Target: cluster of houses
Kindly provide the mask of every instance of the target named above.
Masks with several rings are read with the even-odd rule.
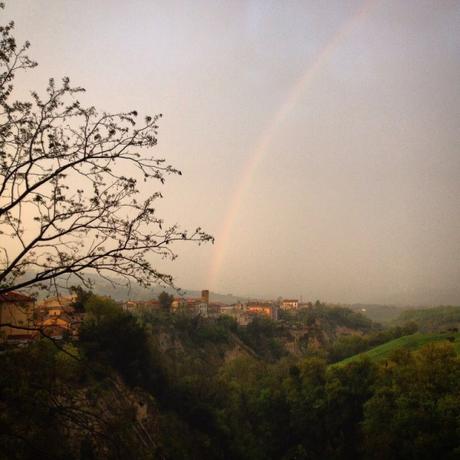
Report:
[[[178,311],[188,312],[192,314],[199,314],[204,317],[208,317],[209,303],[209,291],[203,290],[200,297],[196,298],[186,297],[180,297],[172,298],[169,308],[173,313],[180,312]],[[138,301],[134,300],[130,300],[122,303],[122,309],[131,313],[143,313],[156,310],[159,310],[163,308],[159,300]]]
[[[72,338],[78,338],[79,329],[83,319],[83,314],[75,310],[74,305],[77,296],[72,295],[46,298],[38,302],[32,297],[16,292],[10,292],[0,295],[0,324],[5,325],[0,328],[0,342],[6,341],[12,344],[19,344],[37,339],[42,334],[57,340],[67,337]]]
[[[214,318],[224,315],[232,317],[241,325],[246,325],[250,323],[255,316],[264,316],[275,321],[278,320],[278,316],[279,310],[297,310],[301,305],[297,299],[285,299],[281,301],[248,301],[244,303],[240,302],[235,304],[230,305],[218,302],[211,302],[209,299],[209,290],[203,290],[200,297],[179,297],[172,299],[170,309],[173,313],[182,312],[209,318]],[[158,300],[142,301],[135,301],[131,300],[123,303],[123,309],[133,313],[140,313],[157,310],[163,308]]]
[[[37,339],[42,334],[57,340],[64,338],[77,339],[84,314],[75,309],[76,295],[71,295],[47,298],[37,302],[34,298],[17,292],[11,292],[0,295],[0,324],[4,325],[0,329],[0,342],[19,344]],[[216,318],[222,315],[226,315],[234,318],[240,326],[249,324],[255,316],[263,316],[277,321],[279,310],[293,310],[298,309],[300,305],[297,299],[286,299],[278,302],[266,301],[251,301],[229,305],[217,302],[210,302],[208,290],[203,290],[200,297],[182,297],[172,298],[169,307],[172,313],[183,312],[209,318]],[[139,314],[164,308],[159,300],[139,301],[130,300],[119,304],[122,309],[135,314]]]

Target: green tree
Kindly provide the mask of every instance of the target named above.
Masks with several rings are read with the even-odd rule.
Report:
[[[285,328],[268,318],[260,316],[256,316],[244,329],[238,329],[238,333],[242,340],[263,358],[270,360],[276,360],[287,354],[286,350],[283,347],[280,339],[287,334]]]
[[[171,295],[164,291],[163,291],[159,294],[158,299],[160,303],[160,307],[165,311],[170,311],[174,298],[173,295]]]
[[[101,323],[101,320],[120,315],[122,312],[120,305],[116,303],[113,299],[92,294],[86,301],[84,305],[85,312],[87,313],[87,319],[97,324]]]
[[[373,394],[377,370],[376,365],[367,358],[363,358],[344,366],[338,366],[330,369],[327,378],[326,391],[328,402],[327,418],[325,422],[325,429],[329,434],[330,453],[328,458],[359,458],[362,441],[361,423],[363,422],[364,405]]]
[[[289,428],[291,435],[291,444],[286,447],[287,451],[286,458],[308,458],[314,459],[327,458],[325,454],[328,442],[328,438],[332,436],[326,425],[326,419],[328,404],[325,387],[326,383],[326,363],[323,359],[316,357],[308,357],[289,369],[289,376],[285,379],[284,386],[289,406],[290,417]],[[295,457],[302,452],[307,453],[306,457]],[[324,436],[327,430],[328,437]]]
[[[163,388],[163,375],[146,331],[132,315],[119,309],[114,309],[112,305],[105,303],[98,306],[98,316],[91,316],[83,323],[80,333],[80,342],[88,358],[116,369],[124,378],[128,384],[141,386],[147,389],[155,389],[155,393]]]
[[[428,345],[417,352],[397,351],[381,369],[374,394],[364,405],[364,446],[366,454],[370,457],[381,460],[414,458],[427,460],[432,458],[455,459],[460,455],[460,443],[458,434],[460,430],[460,361],[450,343],[438,343]]]
[[[85,290],[83,287],[79,286],[72,286],[70,289],[72,293],[76,294],[76,299],[74,303],[73,304],[74,308],[78,311],[83,312],[85,308],[85,305],[88,301],[93,295],[93,292],[90,290]]]

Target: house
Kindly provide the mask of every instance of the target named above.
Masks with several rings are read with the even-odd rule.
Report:
[[[35,325],[39,328],[48,336],[58,340],[67,337],[75,339],[79,337],[80,327],[84,319],[85,313],[76,311],[74,305],[78,296],[74,295],[51,297],[42,300],[37,306],[34,313]]]
[[[175,298],[171,305],[171,309],[174,313],[179,311],[193,314],[198,314],[202,316],[206,317],[208,313],[208,304],[200,298]]]
[[[74,304],[77,299],[76,293],[71,295],[63,296],[49,297],[41,301],[39,305],[42,307],[50,308],[57,307],[55,308],[64,307],[70,307]]]
[[[63,314],[59,316],[48,316],[40,325],[44,332],[46,334],[55,339],[62,339],[65,334],[71,334],[72,326],[72,320],[67,314]]]
[[[250,316],[259,315],[265,316],[273,320],[278,320],[278,307],[271,302],[266,302],[252,301],[247,303],[246,311]]]
[[[212,302],[214,303],[209,303],[208,306],[207,310],[208,317],[215,318],[219,317],[221,313],[221,310],[222,304],[217,302]]]
[[[219,306],[219,310],[221,315],[231,315],[236,309],[234,305],[220,304]]]
[[[160,309],[161,307],[159,300],[138,301],[134,300],[130,300],[121,304],[122,310],[132,313],[145,313]]]
[[[201,290],[201,297],[197,298],[174,298],[171,304],[171,310],[174,312],[180,311],[190,313],[194,315],[199,315],[204,317],[208,317],[209,295],[209,290]]]
[[[74,305],[75,301],[77,300],[77,296],[73,294],[74,295],[51,297],[44,299],[37,304],[35,311],[36,318],[40,319],[49,316],[59,316],[63,314],[73,314],[75,310]]]
[[[174,311],[185,309],[187,306],[187,300],[184,298],[174,298],[171,304],[171,310]]]
[[[285,299],[282,301],[281,308],[284,310],[295,310],[299,308],[299,301],[296,299]]]
[[[241,304],[228,305],[224,304],[220,304],[219,312],[221,316],[222,315],[228,316],[232,318],[240,325],[246,326],[248,324],[252,321],[253,317],[246,311],[246,307]]]
[[[122,305],[122,309],[127,312],[133,313],[137,311],[138,306],[137,302],[131,300],[124,302]]]
[[[37,331],[33,331],[25,329],[20,329],[20,327],[29,328],[33,328],[33,310],[35,299],[29,296],[16,292],[10,292],[0,295],[0,324],[10,324],[17,327],[6,326],[0,328],[0,341],[15,342],[22,342],[32,340],[37,336]]]

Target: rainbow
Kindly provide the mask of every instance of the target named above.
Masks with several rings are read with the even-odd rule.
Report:
[[[239,182],[233,195],[221,229],[216,239],[209,273],[207,286],[211,289],[216,289],[216,284],[229,244],[231,231],[240,209],[245,194],[251,182],[252,177],[267,151],[278,128],[293,109],[308,87],[317,76],[339,46],[344,42],[358,22],[364,19],[368,14],[375,0],[365,0],[355,13],[345,22],[320,50],[304,72],[291,88],[286,99],[268,123],[254,147],[244,168]]]

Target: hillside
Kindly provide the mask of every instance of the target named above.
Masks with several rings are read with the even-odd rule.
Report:
[[[350,309],[337,306],[330,306],[322,304],[318,304],[308,308],[301,309],[297,311],[281,311],[279,316],[280,322],[288,331],[287,339],[283,341],[284,348],[294,355],[301,356],[308,353],[328,350],[338,338],[347,336],[357,337],[382,330],[382,326],[361,314]]]
[[[130,287],[126,285],[126,280],[114,277],[110,277],[102,278],[99,276],[89,274],[85,275],[91,284],[91,290],[99,295],[108,296],[117,301],[124,301],[132,299],[139,300],[147,300],[156,299],[161,292],[165,291],[175,296],[196,297],[201,297],[201,291],[197,290],[185,289],[178,285],[178,290],[166,286],[156,285],[146,288],[133,283]],[[227,304],[233,304],[253,299],[249,296],[243,295],[223,294],[211,291],[210,294],[210,301]],[[43,291],[38,290],[28,292],[39,300],[50,295],[49,291]],[[66,282],[69,287],[73,285],[78,286],[82,284],[80,279],[74,275],[70,275]],[[35,276],[36,272],[31,270],[18,277],[18,281],[25,281]],[[205,285],[202,289],[206,289]]]
[[[380,361],[386,359],[396,350],[403,348],[409,350],[416,350],[430,343],[447,341],[452,342],[457,353],[460,354],[460,333],[451,334],[447,333],[427,334],[416,333],[411,335],[401,337],[378,346],[364,353],[360,353],[345,359],[333,365],[334,366],[347,364],[364,356],[368,357],[373,361]]]
[[[401,313],[406,310],[407,307],[399,307],[391,305],[365,304],[354,304],[350,306],[352,310],[362,314],[373,321],[381,323],[389,322],[398,318]]]
[[[453,328],[460,328],[460,306],[442,306],[433,308],[408,310],[402,313],[394,322],[395,325],[400,325],[409,322],[415,322],[421,332],[441,332]]]
[[[382,459],[405,458],[455,458],[451,453],[458,452],[460,361],[451,343],[443,342],[447,334],[405,336],[380,348],[417,347],[436,340],[438,347],[427,347],[417,352],[417,359],[394,360],[390,367],[377,356],[373,360],[357,360],[345,366],[327,366],[327,345],[336,338],[361,338],[385,332],[369,320],[347,309],[319,305],[293,314],[278,323],[259,316],[244,328],[225,315],[215,319],[156,311],[133,316],[109,300],[99,297],[85,304],[87,315],[81,327],[78,341],[52,343],[44,339],[24,348],[0,354],[0,411],[2,415],[0,422],[0,460],[42,458],[53,460],[138,459],[281,460],[334,458],[364,460],[373,459],[384,435],[387,450]],[[289,353],[288,345],[299,344],[307,334],[306,349]],[[407,419],[417,432],[408,433]],[[460,334],[456,334],[454,346],[460,345]],[[426,416],[419,409],[427,407]],[[444,429],[433,430],[434,425]]]

